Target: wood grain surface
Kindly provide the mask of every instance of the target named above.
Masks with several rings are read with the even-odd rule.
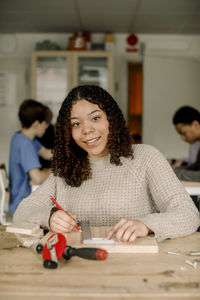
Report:
[[[195,300],[200,299],[200,267],[199,256],[190,256],[190,251],[200,251],[200,233],[197,232],[189,236],[175,239],[169,239],[159,243],[159,252],[155,254],[109,254],[108,259],[104,261],[95,261],[85,260],[78,257],[73,257],[68,262],[62,258],[59,262],[59,268],[54,270],[45,269],[42,264],[42,255],[34,253],[32,249],[22,248],[18,247],[18,241],[13,234],[0,231],[0,299],[3,300],[30,300],[35,299],[39,300],[81,299],[129,299],[150,300],[164,299]],[[197,267],[195,268],[185,263],[185,259],[192,261],[197,260]],[[170,255],[167,251],[178,253],[179,255]]]

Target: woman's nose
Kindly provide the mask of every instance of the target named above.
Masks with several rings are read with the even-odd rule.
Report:
[[[85,124],[84,122],[83,130],[83,134],[87,134],[93,131],[94,130],[92,126],[91,127],[91,123],[90,125],[87,121]]]

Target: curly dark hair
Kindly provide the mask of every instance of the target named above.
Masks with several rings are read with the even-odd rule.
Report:
[[[84,99],[91,103],[96,104],[106,113],[109,124],[108,147],[110,154],[110,163],[117,165],[121,165],[120,156],[133,158],[132,139],[122,113],[116,102],[106,90],[98,86],[92,85],[86,85],[84,86],[79,86],[72,89],[72,90],[65,99],[60,109],[57,121],[55,143],[52,164],[52,170],[54,175],[64,178],[67,184],[73,187],[77,187],[81,185],[83,181],[89,179],[92,175],[88,156],[87,152],[78,146],[72,137],[72,132],[70,120],[71,109],[73,104]]]

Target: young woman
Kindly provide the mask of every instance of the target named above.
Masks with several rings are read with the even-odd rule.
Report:
[[[117,241],[133,242],[137,237],[147,236],[149,232],[154,232],[158,240],[186,235],[196,231],[200,223],[199,214],[192,201],[173,172],[167,161],[159,151],[150,145],[133,145],[122,113],[114,99],[104,90],[97,86],[78,86],[71,91],[62,104],[59,114],[56,129],[56,137],[52,165],[52,173],[42,186],[21,203],[14,216],[14,221],[24,221],[37,222],[55,232],[71,232],[78,221],[89,221],[92,226],[113,226],[107,237],[110,238],[114,236]],[[57,210],[50,199],[51,194],[65,211]]]

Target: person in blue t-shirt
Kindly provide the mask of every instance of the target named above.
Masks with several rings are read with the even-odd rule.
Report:
[[[44,147],[37,139],[37,137],[41,137],[45,132],[48,126],[48,118],[49,116],[47,107],[41,103],[31,99],[27,99],[20,106],[18,115],[22,126],[21,131],[15,133],[11,141],[10,149],[9,166],[10,195],[9,209],[12,215],[13,215],[20,202],[31,193],[31,185],[39,185],[50,175],[50,169],[41,169],[42,167],[39,159],[39,155],[45,159],[51,160],[52,155],[51,150]]]

